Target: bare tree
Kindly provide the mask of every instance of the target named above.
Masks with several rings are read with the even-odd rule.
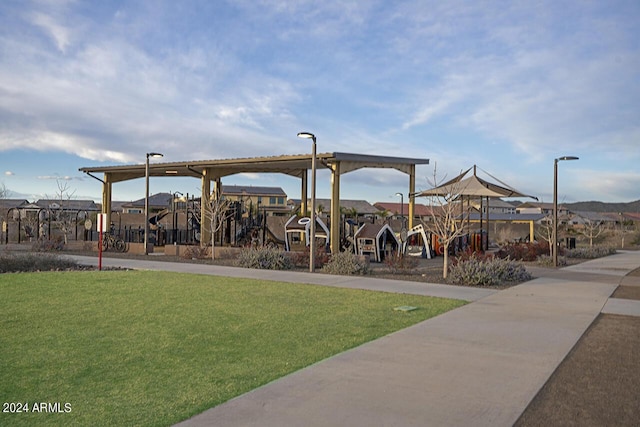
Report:
[[[545,216],[540,222],[536,228],[535,237],[539,238],[547,242],[549,249],[549,256],[552,256],[553,240],[553,221],[552,216]]]
[[[61,180],[56,180],[58,189],[56,195],[56,201],[55,205],[49,207],[49,211],[56,226],[60,230],[63,235],[65,245],[68,244],[68,235],[72,233],[76,226],[76,217],[69,209],[71,199],[74,197],[75,191],[71,191],[68,183]]]
[[[215,261],[215,255],[216,235],[227,219],[232,217],[234,213],[232,209],[230,209],[232,202],[231,200],[218,198],[210,195],[204,204],[206,220],[200,225],[205,225],[210,234],[211,252],[211,259]]]
[[[431,206],[431,220],[426,224],[426,228],[432,233],[437,235],[444,250],[443,278],[447,279],[449,258],[449,248],[456,238],[462,235],[466,232],[464,225],[469,216],[470,211],[469,206],[465,207],[462,202],[462,195],[464,191],[464,184],[456,183],[452,183],[451,185],[447,185],[444,193],[427,196],[428,200],[427,204]],[[428,180],[430,185],[435,188],[439,186],[443,181],[438,182],[436,169],[434,166],[433,180]]]
[[[614,230],[615,234],[619,235],[621,239],[621,248],[624,249],[625,245],[625,238],[627,234],[634,231],[635,227],[633,221],[626,219],[620,213],[620,227],[615,227]]]
[[[593,245],[593,240],[598,237],[603,233],[604,229],[603,222],[598,220],[593,220],[586,218],[582,228],[579,232],[589,239],[590,247],[594,246]]]

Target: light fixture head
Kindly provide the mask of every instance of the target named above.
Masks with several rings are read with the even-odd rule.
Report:
[[[313,139],[315,142],[315,136],[313,133],[307,132],[299,132],[297,135],[298,137],[308,139]]]
[[[162,153],[153,152],[145,154],[149,157],[159,158],[163,157],[163,155]]]
[[[575,160],[579,160],[579,157],[573,156],[564,156],[557,159],[556,160],[560,161]]]

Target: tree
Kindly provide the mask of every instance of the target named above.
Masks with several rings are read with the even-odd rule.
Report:
[[[204,204],[206,220],[202,222],[201,226],[206,225],[207,231],[210,231],[211,255],[211,259],[215,261],[215,254],[216,236],[218,232],[222,227],[224,223],[227,219],[232,217],[234,213],[233,209],[230,209],[232,201],[228,199],[224,199],[216,197],[212,194],[207,199]]]
[[[462,235],[466,232],[464,225],[469,216],[470,208],[461,202],[464,191],[464,184],[454,183],[446,187],[446,193],[440,194],[435,194],[428,196],[428,203],[431,207],[430,212],[431,221],[425,227],[432,233],[437,235],[444,249],[443,278],[447,279],[449,258],[449,248],[456,238]],[[442,181],[438,182],[436,168],[434,167],[433,181],[428,179],[430,185],[435,188],[441,185]]]
[[[601,235],[604,230],[603,222],[598,220],[593,220],[586,218],[584,222],[583,227],[579,232],[588,238],[590,243],[590,247],[594,246],[593,245],[593,240]]]
[[[535,236],[547,242],[549,247],[549,256],[552,256],[553,240],[553,220],[552,216],[545,216],[539,223],[537,228],[536,226]]]
[[[76,191],[70,191],[68,182],[57,180],[57,184],[58,190],[56,194],[56,204],[49,207],[49,211],[56,226],[62,232],[64,240],[64,245],[68,244],[68,235],[74,231],[76,226],[76,217],[70,209],[69,211],[70,202]]]

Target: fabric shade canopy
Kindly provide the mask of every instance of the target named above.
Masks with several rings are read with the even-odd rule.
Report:
[[[528,197],[537,200],[537,198],[523,193],[503,183],[501,185],[489,182],[477,176],[476,169],[476,165],[466,170],[456,177],[436,187],[415,194],[419,197],[434,196],[450,196],[489,197],[499,198],[504,197]],[[473,175],[465,177],[473,168]]]

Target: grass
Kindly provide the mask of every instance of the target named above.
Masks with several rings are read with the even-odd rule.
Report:
[[[459,306],[465,302],[426,297],[273,282],[160,272],[126,271],[61,272],[0,274],[0,397],[3,402],[28,402],[30,408],[37,402],[59,403],[63,413],[0,413],[0,425],[170,425],[315,362]],[[393,311],[394,306],[419,306],[417,311],[406,312]],[[72,409],[64,414],[65,404]]]

